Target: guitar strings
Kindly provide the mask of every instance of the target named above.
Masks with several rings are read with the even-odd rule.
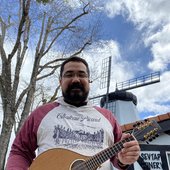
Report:
[[[123,143],[133,140],[135,139],[131,136],[130,137],[123,140],[118,143],[117,143],[114,145],[112,145],[116,148],[112,149],[111,148],[108,152],[107,150],[109,148],[107,148],[104,150],[98,153],[97,155],[93,156],[84,162],[81,163],[72,168],[72,170],[94,170],[102,164],[99,162],[96,163],[96,161],[95,156],[96,158],[98,155],[98,154],[102,153],[106,154],[100,157],[97,158],[100,160],[102,161],[100,162],[105,162],[107,159],[106,158],[113,156],[119,151],[122,149]],[[108,155],[109,153],[109,157]],[[114,151],[116,152],[113,152]]]
[[[128,141],[132,141],[130,140],[135,139],[131,137],[131,139],[129,138],[127,138],[118,143],[112,146],[116,147],[113,149],[115,150],[112,149],[108,150],[106,149],[102,151],[103,154],[104,152],[104,155],[99,157],[99,155],[101,152],[100,152],[96,155],[90,158],[84,162],[81,163],[72,168],[72,170],[94,170],[98,167],[109,158],[113,156],[114,156],[117,151],[120,151],[123,145],[123,143],[127,142]],[[114,152],[112,151],[116,151]]]
[[[95,168],[99,167],[101,165],[100,160],[100,158],[102,163],[103,161],[102,159],[106,160],[104,156],[108,157],[108,155],[109,154],[110,154],[111,151],[112,153],[113,154],[109,155],[109,158],[110,156],[114,156],[116,153],[116,152],[120,151],[122,148],[124,142],[127,142],[133,140],[139,136],[142,132],[148,128],[150,127],[147,127],[149,126],[145,127],[146,128],[141,130],[137,129],[137,133],[136,131],[133,131],[132,135],[130,137],[123,140],[113,145],[115,148],[108,150],[110,151],[104,150],[99,153],[103,152],[106,155],[99,157],[97,153],[94,158],[94,156],[93,156],[87,160],[83,162],[82,162],[71,169],[74,170],[95,170]],[[98,156],[98,159],[95,159],[95,157],[97,158]],[[113,152],[115,150],[117,151],[115,152]],[[94,162],[96,161],[97,163]]]

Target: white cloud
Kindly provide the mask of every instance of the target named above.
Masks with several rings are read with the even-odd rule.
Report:
[[[169,80],[170,75],[170,71],[167,72],[163,73],[160,78],[161,81],[158,83],[143,87],[132,90],[133,93],[137,96],[138,100],[138,108],[139,112],[153,112],[156,114],[163,114],[169,112],[170,106],[170,102],[169,104],[170,98],[169,94],[170,88],[169,83],[170,85],[170,78]]]
[[[114,0],[110,0],[106,5],[106,13],[107,13],[109,17],[113,17],[116,15],[121,13],[126,16],[129,21],[133,22],[137,29],[143,30],[143,40],[148,47],[148,44],[153,55],[153,60],[148,63],[148,67],[152,70],[166,70],[170,60],[170,17],[169,13],[170,5],[170,1],[164,0],[156,0],[152,1],[144,0],[141,1],[137,0],[122,0],[118,1]]]
[[[162,70],[166,69],[168,65],[170,62],[170,29],[170,24],[168,24],[164,26],[162,30],[156,33],[149,37],[145,40],[146,45],[150,45],[151,43],[151,52],[152,50],[154,60],[149,63],[149,68],[151,68],[153,70]]]
[[[91,86],[91,91],[93,95],[98,95],[105,94],[106,92],[106,88],[102,89],[98,88],[100,87],[100,81],[101,81],[100,77],[102,69],[101,67],[102,65],[102,61],[110,56],[112,57],[111,70],[111,77],[110,88],[110,92],[112,92],[115,90],[115,86],[117,82],[123,81],[133,77],[132,66],[131,64],[126,61],[124,61],[122,60],[118,43],[112,40],[108,41],[101,41],[100,44],[101,45],[95,44],[92,45],[90,50],[84,52],[83,56],[88,62],[90,67],[96,69],[99,77],[100,78],[96,80],[98,81],[93,82]]]
[[[169,11],[170,5],[170,1],[164,0],[156,0],[152,1],[144,0],[141,1],[137,0],[121,0],[119,1],[115,0],[111,0],[105,5],[107,13],[110,17],[114,17],[117,14],[121,12],[128,15],[129,20],[130,20],[141,27],[146,26],[155,27],[155,26],[160,24],[161,23],[166,23],[170,21]]]
[[[127,20],[133,23],[136,28],[142,32],[143,38],[142,36],[143,41],[147,47],[149,47],[153,57],[148,64],[148,68],[154,71],[158,70],[162,70],[161,82],[152,85],[139,88],[132,90],[138,99],[138,106],[139,112],[153,112],[156,114],[160,114],[164,113],[169,112],[170,106],[170,95],[169,97],[170,86],[168,86],[170,83],[170,72],[168,71],[168,67],[170,63],[170,17],[169,13],[170,5],[170,1],[164,0],[141,0],[143,1],[135,0],[119,0],[121,1],[114,0],[110,0],[106,5],[106,12],[109,17],[115,17],[117,14],[121,14],[126,17]]]
[[[105,4],[105,10],[107,11],[105,11],[109,17],[113,17],[118,14],[120,14],[120,13],[122,10],[123,4],[122,0],[118,1],[114,0],[110,1],[109,2]]]
[[[80,1],[78,0],[65,0],[65,3],[69,5],[73,8],[78,8],[80,5]]]

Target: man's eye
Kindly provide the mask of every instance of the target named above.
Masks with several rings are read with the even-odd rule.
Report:
[[[65,76],[63,77],[70,78],[74,76],[74,74],[68,73],[67,73],[63,75]]]
[[[68,78],[72,78],[76,76],[76,77],[81,78],[87,78],[88,76],[88,74],[86,73],[65,73],[63,76],[63,77]]]
[[[85,78],[89,76],[85,73],[79,73],[78,77],[83,78]]]

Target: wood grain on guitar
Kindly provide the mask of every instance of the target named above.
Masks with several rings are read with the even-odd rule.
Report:
[[[47,151],[38,156],[32,164],[29,170],[90,170],[86,167],[86,163],[85,161],[89,158],[85,156],[84,156],[69,150],[63,149],[51,149]]]
[[[57,148],[48,150],[39,155],[33,162],[29,169],[30,170],[97,170],[97,168],[101,166],[101,164],[111,158],[119,152],[120,152],[123,147],[123,143],[131,141],[135,139],[134,138],[139,141],[145,141],[147,142],[152,140],[156,137],[158,136],[158,132],[160,132],[161,128],[155,120],[150,121],[138,122],[134,128],[131,136],[116,143],[112,146],[105,149],[95,155],[90,157],[82,155],[72,151],[65,149],[61,149]]]

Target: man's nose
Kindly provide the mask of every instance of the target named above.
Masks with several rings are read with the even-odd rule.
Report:
[[[74,74],[74,76],[72,78],[72,82],[79,82],[80,81],[80,77],[76,74]]]

